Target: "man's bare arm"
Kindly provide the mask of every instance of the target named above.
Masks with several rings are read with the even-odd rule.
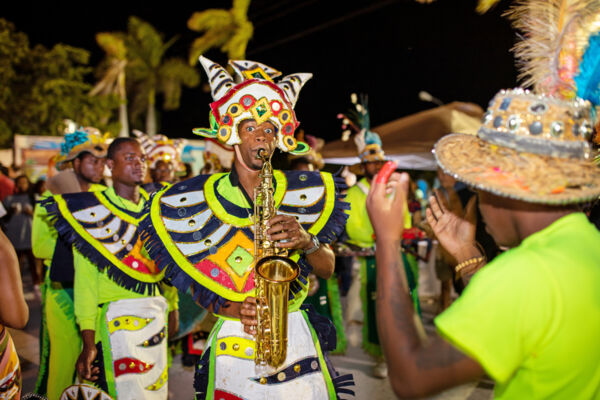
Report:
[[[466,356],[436,335],[428,341],[423,331],[420,335],[416,328],[420,323],[415,315],[412,302],[409,296],[408,286],[400,253],[404,214],[409,178],[407,174],[393,174],[387,184],[376,179],[370,190],[367,200],[367,208],[376,236],[377,286],[377,321],[379,335],[388,364],[390,382],[396,394],[401,397],[419,397],[476,379],[483,374],[483,369],[476,361]]]
[[[0,257],[2,261],[0,263],[0,273],[2,277],[0,280],[0,324],[16,329],[20,329],[24,328],[28,321],[29,315],[29,310],[24,298],[22,283],[19,264],[14,248],[4,233],[0,230]]]
[[[415,316],[413,304],[405,288],[405,279],[401,273],[404,269],[400,255],[400,241],[378,240],[376,253],[377,263],[377,316],[378,330],[389,369],[389,379],[395,393],[401,398],[419,397],[477,379],[483,375],[484,371],[476,361],[465,355],[439,336],[430,337],[427,343],[422,343],[415,327]]]
[[[313,273],[318,276],[324,279],[329,279],[333,274],[335,266],[335,256],[332,249],[328,245],[324,244],[320,244],[320,246],[318,250],[311,254],[306,256],[308,263],[313,266]]]

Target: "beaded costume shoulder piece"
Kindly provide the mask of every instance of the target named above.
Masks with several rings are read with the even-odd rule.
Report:
[[[245,202],[239,188],[231,185],[228,172],[210,175],[202,175],[163,189],[152,197],[149,214],[141,223],[142,237],[151,257],[176,287],[183,291],[193,288],[195,300],[205,307],[213,305],[215,312],[224,301],[242,301],[248,296],[254,294],[253,263],[254,256],[253,209]],[[295,216],[306,230],[319,238],[322,243],[331,243],[343,230],[347,216],[344,211],[349,205],[341,200],[340,192],[344,187],[343,180],[328,173],[274,170],[275,204],[279,213]],[[290,286],[290,301],[299,307],[306,295],[307,277],[312,268],[299,254],[291,254],[297,259],[301,269],[300,277]]]
[[[158,293],[158,282],[162,280],[163,275],[148,256],[141,242],[138,225],[144,216],[144,210],[135,212],[113,202],[105,190],[100,192],[87,192],[56,195],[45,200],[41,203],[48,211],[49,219],[53,222],[58,233],[66,243],[73,246],[92,262],[102,272],[106,270],[109,278],[120,286],[138,293],[154,295]],[[147,202],[148,194],[142,190],[142,195]]]

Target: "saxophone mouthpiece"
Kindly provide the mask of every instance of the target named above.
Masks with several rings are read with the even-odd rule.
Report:
[[[258,149],[256,157],[258,159],[260,159],[264,161],[267,159],[267,150],[262,148],[261,148],[259,149]]]

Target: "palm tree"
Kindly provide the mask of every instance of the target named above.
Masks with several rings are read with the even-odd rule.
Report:
[[[120,33],[97,33],[96,38],[98,45],[106,52],[106,58],[99,68],[101,79],[90,92],[92,96],[96,95],[116,94],[120,97],[119,116],[120,129],[119,136],[124,137],[129,136],[125,74],[127,63],[127,50],[125,44],[124,35]]]
[[[199,56],[203,54],[211,48],[220,47],[221,51],[227,53],[229,59],[237,60],[244,59],[247,45],[253,34],[253,26],[247,17],[247,11],[251,0],[233,0],[233,4],[231,10],[217,9],[210,9],[200,12],[195,12],[189,19],[187,24],[189,29],[200,32],[204,32],[204,34],[193,42],[191,46],[189,60],[190,65],[195,65]]]
[[[146,121],[146,134],[151,135],[156,134],[157,128],[155,104],[157,94],[162,94],[164,98],[163,109],[168,110],[178,109],[182,85],[193,88],[199,84],[200,77],[197,71],[180,58],[174,58],[164,59],[166,51],[178,39],[174,37],[165,43],[160,33],[150,24],[136,17],[131,16],[128,23],[128,31],[125,42],[128,56],[127,72],[129,92],[133,94],[130,111],[133,121],[145,111]]]

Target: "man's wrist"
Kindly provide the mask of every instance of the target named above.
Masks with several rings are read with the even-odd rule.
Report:
[[[302,248],[303,251],[305,255],[309,255],[315,252],[319,249],[320,245],[318,238],[310,233],[310,240],[307,245]]]
[[[460,248],[455,256],[457,263],[461,263],[467,260],[479,257],[485,257],[485,254],[481,248],[477,246],[476,242],[473,243]]]
[[[95,349],[95,331],[93,330],[86,329],[81,331],[83,346],[86,348],[90,348],[94,347]]]
[[[376,245],[379,246],[389,247],[390,246],[400,245],[401,241],[400,237],[396,238],[395,238],[391,235],[390,235],[383,234],[376,237]]]

